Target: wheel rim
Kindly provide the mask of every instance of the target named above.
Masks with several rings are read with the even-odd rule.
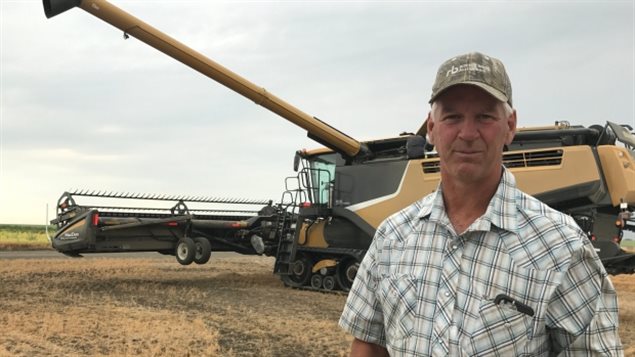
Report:
[[[350,282],[352,284],[355,278],[358,271],[359,265],[359,263],[355,263],[348,266],[345,271],[345,275],[349,283]]]
[[[188,245],[183,242],[178,244],[177,254],[180,259],[183,260],[187,259],[187,258],[189,251],[187,246]]]
[[[333,277],[332,276],[328,276],[323,279],[323,285],[326,290],[333,290],[335,286],[335,281]]]
[[[293,270],[293,274],[297,276],[302,276],[306,270],[306,261],[299,259],[294,262],[292,272]]]
[[[311,285],[312,287],[317,289],[321,287],[322,285],[323,280],[321,275],[316,275],[318,274],[311,276]]]
[[[203,254],[203,248],[201,243],[196,242],[195,259],[198,260],[202,258]]]
[[[312,263],[307,257],[301,257],[294,261],[291,270],[291,274],[283,276],[283,281],[288,285],[294,287],[300,287],[306,285],[309,281],[311,277],[311,269]]]
[[[340,262],[338,266],[336,274],[337,282],[341,289],[345,291],[349,291],[352,286],[354,280],[358,271],[359,267],[359,262],[351,258]]]

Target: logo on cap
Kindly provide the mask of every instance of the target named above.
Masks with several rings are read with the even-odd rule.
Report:
[[[457,67],[453,65],[452,66],[448,71],[447,70],[446,77],[459,73],[459,72],[470,71],[491,72],[491,68],[488,66],[483,65],[475,63],[469,63],[467,64],[463,64],[458,67]]]

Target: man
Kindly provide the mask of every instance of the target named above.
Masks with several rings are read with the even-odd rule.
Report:
[[[502,166],[502,153],[504,146],[511,143],[516,129],[516,113],[512,106],[511,84],[502,63],[496,59],[477,52],[451,58],[440,67],[433,87],[427,124],[429,142],[435,146],[441,161],[441,181],[436,191],[390,217],[380,225],[359,270],[340,320],[340,326],[354,336],[351,356],[587,356],[619,356],[623,354],[617,330],[618,306],[614,288],[592,246],[573,219],[548,207],[517,189],[513,175]]]

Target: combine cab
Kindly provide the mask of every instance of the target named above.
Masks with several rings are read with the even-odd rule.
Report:
[[[294,163],[297,175],[287,180],[287,188],[278,204],[267,202],[263,209],[247,212],[202,210],[197,212],[189,207],[194,202],[231,204],[237,202],[193,198],[76,192],[63,194],[58,204],[57,231],[52,246],[69,255],[91,252],[114,252],[151,250],[175,255],[181,264],[206,262],[210,250],[231,250],[246,254],[262,254],[276,256],[274,270],[288,286],[321,290],[350,289],[359,265],[379,224],[387,217],[433,191],[438,186],[440,162],[433,147],[426,144],[424,126],[419,132],[381,140],[360,142],[302,111],[127,13],[105,1],[44,0],[45,15],[51,17],[77,6],[120,29],[126,37],[133,36],[305,129],[309,137],[326,146],[321,149],[297,152]],[[631,213],[635,203],[635,137],[630,126],[610,123],[587,128],[560,122],[552,126],[521,129],[504,153],[504,163],[516,176],[519,187],[553,207],[571,215],[594,243],[608,272],[612,274],[635,272],[635,256],[623,251],[619,246],[624,230],[635,231],[635,221]],[[99,206],[95,204],[77,204],[74,198],[91,196],[101,198],[150,200],[171,202],[171,207],[153,208]],[[263,205],[261,201],[245,200],[244,204]]]

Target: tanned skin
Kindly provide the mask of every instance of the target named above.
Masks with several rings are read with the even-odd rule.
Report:
[[[366,342],[358,339],[354,339],[351,348],[350,357],[389,357],[388,351],[383,347],[376,344]]]
[[[458,85],[448,89],[441,94],[434,103],[428,117],[428,133],[430,141],[435,146],[441,161],[441,177],[443,197],[446,211],[457,234],[461,234],[479,217],[484,213],[499,184],[502,173],[502,154],[504,146],[512,142],[516,129],[516,112],[512,110],[508,111],[505,105],[478,87],[467,85]]]

